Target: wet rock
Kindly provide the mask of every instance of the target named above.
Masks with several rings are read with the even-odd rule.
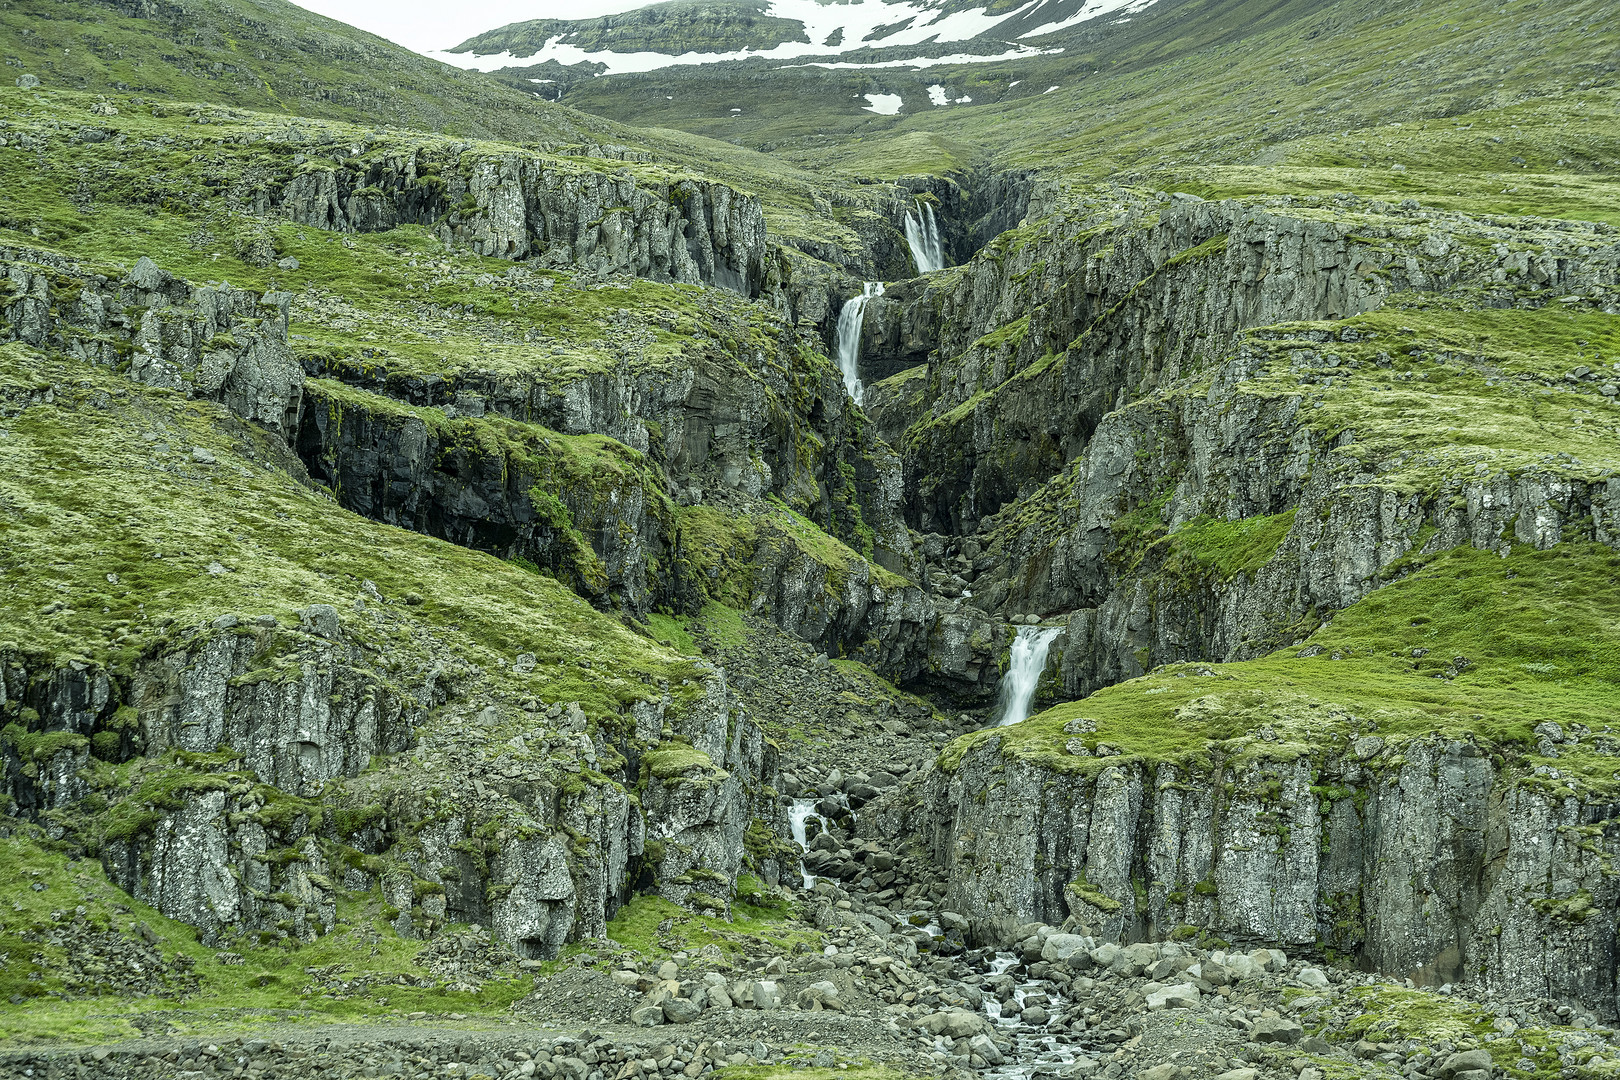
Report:
[[[990,1036],[986,1034],[980,1034],[972,1037],[969,1041],[969,1052],[980,1057],[990,1066],[998,1066],[1004,1063],[1005,1057]]]

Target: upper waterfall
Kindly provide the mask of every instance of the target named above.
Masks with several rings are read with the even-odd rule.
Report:
[[[905,236],[919,274],[935,271],[944,268],[943,243],[937,219],[931,203],[919,199],[915,210],[908,210],[905,215],[903,225]]]
[[[846,302],[840,312],[837,324],[837,359],[849,395],[858,404],[863,403],[864,387],[859,375],[859,357],[861,332],[866,305],[872,297],[882,295],[884,290],[882,282],[865,282],[861,293]]]
[[[1009,669],[1002,679],[998,704],[999,726],[1008,726],[1020,723],[1028,718],[1039,680],[1045,669],[1050,645],[1061,632],[1059,627],[1020,627],[1010,648]]]

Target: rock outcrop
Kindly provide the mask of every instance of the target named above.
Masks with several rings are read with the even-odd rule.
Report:
[[[1614,805],[1566,797],[1551,784],[1526,783],[1505,767],[1491,748],[1472,741],[1422,737],[1391,746],[1371,737],[1342,750],[1278,743],[1263,756],[1238,752],[1182,763],[1095,759],[1066,772],[1004,756],[994,738],[968,751],[954,767],[931,772],[908,797],[900,792],[868,810],[872,822],[906,812],[950,877],[947,905],[970,916],[1010,916],[1071,925],[1109,940],[1154,940],[1187,926],[1236,942],[1331,948],[1377,970],[1407,975],[1424,986],[1467,981],[1508,996],[1543,995],[1582,1001],[1611,1015],[1616,1007],[1614,928],[1593,914],[1620,902],[1609,866],[1615,852]]]
[[[979,521],[1040,484],[1084,451],[1103,416],[1159,387],[1199,371],[1224,354],[1242,330],[1292,320],[1339,319],[1375,309],[1395,292],[1467,292],[1482,306],[1511,306],[1523,286],[1543,294],[1600,296],[1619,281],[1613,241],[1601,226],[1497,224],[1439,212],[1406,213],[1386,204],[1318,212],[1237,201],[1211,203],[1179,196],[1165,205],[1120,191],[1089,197],[1067,196],[1044,221],[1005,234],[965,266],[933,279],[905,312],[880,314],[874,333],[920,343],[904,347],[911,356],[931,340],[929,413],[913,424],[904,441],[912,523],[927,530],[973,532]]]
[[[346,147],[325,148],[329,161],[309,160],[267,185],[252,203],[256,213],[323,229],[361,232],[384,231],[406,223],[432,227],[443,242],[468,246],[481,255],[508,259],[540,258],[550,264],[602,275],[618,274],[721,287],[746,295],[756,295],[762,283],[766,253],[764,217],[758,200],[717,182],[601,162],[601,168],[530,154],[476,150],[463,144],[434,143],[408,148],[388,147],[356,154]]]
[[[0,336],[39,348],[56,348],[110,367],[125,368],[134,381],[222,402],[238,415],[287,437],[295,430],[301,405],[303,374],[288,345],[288,323],[291,294],[271,292],[259,296],[225,285],[197,286],[175,277],[143,256],[119,282],[83,270],[70,260],[39,251],[0,250],[4,290],[0,292]]]

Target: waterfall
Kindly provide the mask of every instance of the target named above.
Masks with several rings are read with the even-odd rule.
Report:
[[[1010,648],[1009,669],[1001,681],[999,726],[1008,726],[1020,723],[1028,718],[1038,682],[1045,668],[1050,645],[1061,632],[1061,627],[1020,627]]]
[[[861,294],[848,300],[840,311],[837,324],[837,356],[848,394],[858,404],[863,403],[864,389],[859,373],[860,340],[865,308],[872,297],[882,295],[884,290],[881,282],[865,282]]]
[[[944,268],[943,245],[936,217],[930,202],[920,200],[916,212],[908,210],[904,218],[904,232],[919,275]]]
[[[789,812],[789,820],[793,838],[803,851],[808,851],[807,832],[807,820],[813,810],[816,799],[795,799]],[[807,890],[815,885],[815,876],[804,870],[801,862],[801,871],[804,886]]]

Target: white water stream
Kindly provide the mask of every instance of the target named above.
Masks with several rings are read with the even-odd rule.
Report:
[[[931,204],[926,201],[920,201],[915,211],[907,210],[902,226],[919,275],[944,268],[943,242],[937,220]]]
[[[980,1075],[1008,1080],[1024,1080],[1038,1074],[1062,1074],[1062,1066],[1073,1064],[1082,1054],[1079,1047],[1071,1043],[1060,1043],[1057,1036],[1047,1031],[1065,1011],[1066,1000],[1046,985],[1032,982],[1014,985],[1009,1010],[991,989],[991,981],[1014,968],[1018,962],[1012,954],[1001,953],[988,965],[988,978],[980,985],[984,995],[983,1006],[985,1014],[1015,1046],[1015,1051],[1004,1064],[987,1070]],[[1043,993],[1047,1000],[1042,1006],[1049,1013],[1045,1026],[1030,1026],[1021,1020],[1027,994]],[[1016,1014],[1011,1017],[1003,1016],[1008,1010]]]
[[[807,831],[807,820],[813,811],[815,800],[802,798],[794,800],[789,813],[789,820],[793,838],[803,851],[808,852]],[[813,887],[816,880],[815,876],[806,871],[801,861],[801,870],[804,888],[808,889]]]
[[[845,303],[839,314],[837,325],[837,358],[849,396],[858,404],[863,404],[864,387],[859,375],[859,361],[861,334],[865,308],[870,299],[883,294],[884,288],[882,282],[866,282],[860,295],[853,297]]]
[[[1050,645],[1061,632],[1061,628],[1049,627],[1020,627],[1010,648],[1009,669],[1001,681],[998,726],[1009,726],[1023,722],[1028,717],[1039,680],[1045,668]]]

